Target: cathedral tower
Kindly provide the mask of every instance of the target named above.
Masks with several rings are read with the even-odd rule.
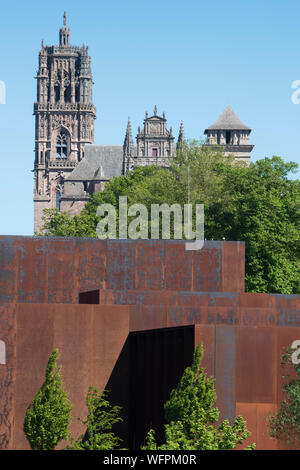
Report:
[[[94,143],[94,121],[96,117],[96,110],[92,100],[92,85],[91,59],[88,54],[88,48],[84,45],[80,47],[70,45],[70,31],[66,23],[66,14],[64,14],[63,24],[59,32],[59,46],[44,46],[43,41],[39,57],[39,66],[37,74],[37,100],[34,105],[35,125],[34,195],[34,232],[38,233],[42,224],[43,209],[48,208],[60,208],[60,201],[63,194],[64,180],[69,175],[84,156],[84,145]]]
[[[250,154],[254,146],[249,143],[249,136],[252,130],[244,124],[234,112],[230,106],[227,106],[223,111],[214,124],[208,127],[204,132],[207,136],[207,141],[206,145],[214,147],[221,146],[225,149],[225,155],[234,156],[235,160],[244,161],[248,166],[250,163]]]

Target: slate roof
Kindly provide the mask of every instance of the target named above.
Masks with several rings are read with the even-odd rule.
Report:
[[[109,179],[122,175],[123,159],[123,146],[115,146],[93,145],[90,144],[85,146],[85,156],[66,179],[66,181],[88,181]]]
[[[205,131],[206,134],[208,130],[248,130],[250,131],[251,129],[242,123],[242,122],[239,118],[234,112],[230,106],[227,106],[223,111],[215,122],[215,123],[208,127]]]

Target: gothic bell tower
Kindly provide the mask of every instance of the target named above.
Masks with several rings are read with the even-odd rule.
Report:
[[[88,48],[84,45],[80,47],[70,45],[70,31],[66,23],[66,14],[64,14],[63,24],[59,32],[59,46],[44,46],[43,41],[39,57],[39,67],[37,73],[37,100],[34,104],[35,126],[34,194],[34,232],[38,233],[42,225],[43,209],[48,208],[60,208],[60,200],[63,195],[65,178],[69,175],[84,156],[84,145],[94,143],[94,121],[96,117],[96,110],[92,100],[92,85],[91,59],[88,54]]]

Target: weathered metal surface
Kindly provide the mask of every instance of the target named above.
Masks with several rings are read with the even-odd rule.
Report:
[[[236,351],[235,340],[235,330],[231,327],[218,325],[216,328],[215,338],[216,358],[215,372],[216,384],[215,382],[217,398],[216,404],[220,410],[220,417],[223,421],[227,417],[232,425],[235,415],[235,355]]]
[[[9,303],[0,305],[0,340],[4,342],[5,358],[5,363],[0,365],[0,449],[13,449],[13,426],[15,415],[15,396],[16,364],[16,347],[17,343],[16,338],[16,309],[17,307],[15,303]]]
[[[244,292],[245,272],[245,244],[242,242],[228,242],[223,245],[222,256],[222,284],[221,291],[236,292]]]
[[[240,253],[244,248],[243,244],[227,242],[205,242],[204,248],[199,251],[186,251],[184,241],[161,240],[110,240],[40,237],[20,237],[0,236],[0,303],[15,300],[27,302],[72,303],[77,301],[78,292],[100,288],[113,290],[124,289],[136,289],[198,291],[222,292],[225,280],[230,277],[230,292],[239,291],[243,270],[239,259]],[[222,252],[230,251],[230,264],[226,254],[224,263]],[[231,265],[235,266],[234,272]]]
[[[25,409],[37,390],[44,376],[46,363],[51,350],[56,347],[60,348],[65,382],[74,403],[75,416],[85,416],[85,397],[89,384],[100,387],[111,386],[116,390],[114,400],[119,398],[125,409],[135,392],[129,382],[130,365],[127,335],[141,333],[137,363],[138,370],[143,369],[145,389],[144,399],[149,411],[160,395],[158,383],[166,390],[165,377],[161,370],[168,370],[166,347],[183,355],[192,345],[204,342],[204,356],[203,365],[216,379],[216,387],[221,415],[231,419],[243,409],[254,439],[259,449],[274,445],[267,436],[263,415],[269,410],[274,409],[282,398],[280,357],[284,349],[295,339],[300,339],[300,296],[243,293],[244,277],[244,244],[231,242],[206,242],[203,250],[186,252],[184,242],[175,241],[113,240],[12,237],[0,237],[0,340],[5,342],[7,350],[7,365],[0,364],[0,448],[25,448],[26,444],[22,429]],[[173,327],[194,327],[193,338],[178,338],[170,333]],[[143,402],[139,402],[136,412],[139,416],[137,426],[143,430]],[[160,380],[152,386],[151,377],[155,376],[155,363]],[[175,374],[177,358],[172,364]],[[79,304],[79,292],[84,293]],[[158,367],[161,356],[163,367]]]

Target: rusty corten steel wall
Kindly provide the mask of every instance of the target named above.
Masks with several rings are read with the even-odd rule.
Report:
[[[160,240],[107,240],[71,238],[0,236],[0,304],[13,301],[35,303],[77,303],[79,292],[97,289],[124,290],[128,289],[165,290],[219,291],[244,292],[244,244],[240,242],[221,242],[207,241],[201,251],[186,251],[184,241]]]
[[[265,413],[276,409],[282,397],[280,358],[283,348],[300,338],[299,295],[244,294],[244,243],[235,242],[207,242],[204,249],[197,252],[185,252],[184,242],[170,241],[149,241],[46,238],[16,237],[0,237],[0,339],[6,344],[6,364],[0,364],[0,448],[28,448],[22,429],[26,406],[31,400],[42,382],[49,353],[56,347],[60,349],[64,380],[74,406],[73,416],[84,416],[85,396],[89,385],[114,388],[114,399],[123,405],[126,421],[120,431],[125,435],[133,432],[132,420],[128,431],[131,385],[137,366],[130,356],[129,335],[145,335],[148,354],[151,348],[164,349],[168,344],[168,332],[171,327],[194,327],[194,339],[188,342],[189,347],[203,341],[205,350],[204,364],[209,374],[216,377],[216,387],[221,416],[231,419],[240,412],[246,417],[253,435],[249,442],[256,441],[258,448],[276,448],[277,444],[270,440],[264,420]],[[73,428],[75,434],[80,431],[76,421]],[[176,368],[179,361],[175,358],[171,366]],[[166,333],[152,332],[163,328]]]

